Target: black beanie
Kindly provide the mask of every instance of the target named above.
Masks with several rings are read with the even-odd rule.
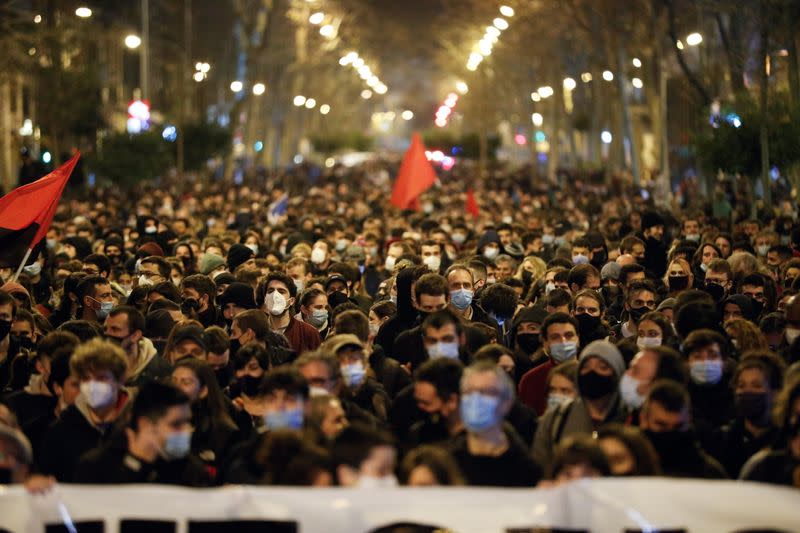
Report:
[[[243,244],[237,243],[232,245],[228,252],[227,259],[227,264],[230,271],[234,272],[237,267],[251,258],[255,256],[254,252]]]

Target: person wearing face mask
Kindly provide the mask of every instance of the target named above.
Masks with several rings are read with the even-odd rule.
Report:
[[[685,365],[678,352],[665,346],[652,346],[642,348],[634,357],[619,383],[619,390],[622,402],[630,414],[629,420],[634,423],[638,421],[638,414],[650,389],[655,381],[662,379],[669,379],[685,385],[687,381],[687,375]]]
[[[633,337],[637,334],[637,324],[645,314],[656,309],[658,302],[658,294],[654,286],[648,281],[634,281],[626,288],[624,309],[627,316],[627,320],[612,328],[612,338],[619,340],[625,339]]]
[[[645,244],[644,257],[641,264],[649,271],[657,277],[661,277],[665,274],[667,265],[667,248],[663,241],[665,222],[662,216],[658,213],[654,211],[647,211],[641,215],[641,227],[642,233],[638,236]]]
[[[714,479],[725,479],[727,476],[722,466],[702,448],[692,428],[691,401],[685,386],[671,380],[662,380],[654,383],[645,400],[640,415],[640,427],[653,445],[659,457],[664,476]]]
[[[459,361],[450,359],[436,359],[425,362],[414,373],[413,394],[417,407],[425,415],[411,427],[408,436],[402,444],[401,449],[410,450],[422,444],[446,444],[450,439],[464,430],[459,412],[460,383],[464,366]]]
[[[299,354],[317,349],[321,343],[320,333],[314,325],[297,319],[293,315],[292,310],[297,294],[297,289],[290,277],[281,272],[271,272],[264,280],[260,282],[256,291],[256,300],[263,303],[262,309],[268,317],[270,330],[274,333],[281,334],[286,338],[292,350]]]
[[[313,247],[310,256],[310,260],[313,266],[313,274],[316,276],[326,275],[331,264],[330,250],[331,248],[326,240],[318,240]]]
[[[466,321],[477,322],[481,322],[497,329],[497,322],[488,315],[477,303],[475,296],[475,285],[473,273],[465,264],[456,264],[448,268],[445,274],[450,295],[450,301],[449,308]]]
[[[681,258],[676,258],[670,263],[664,278],[664,283],[668,288],[670,297],[676,297],[682,292],[694,286],[694,276],[691,270],[689,263],[685,260]]]
[[[727,338],[718,332],[705,329],[692,331],[684,340],[682,347],[682,353],[688,364],[690,380],[688,386],[692,407],[692,419],[698,436],[703,444],[707,444],[715,428],[720,427],[735,416],[734,396],[730,387],[730,369],[728,363],[730,346]]]
[[[496,283],[484,289],[481,293],[481,306],[489,316],[493,320],[497,323],[498,329],[498,342],[509,347],[512,345],[511,333],[512,327],[512,319],[516,313],[519,300],[519,294],[513,288],[506,284],[502,283]]]
[[[128,366],[127,359],[122,349],[112,343],[96,338],[81,345],[77,348],[70,362],[71,371],[80,379],[80,394],[73,405],[66,408],[55,423],[47,432],[38,461],[41,473],[54,476],[58,481],[67,482],[73,479],[78,461],[83,454],[109,440],[112,428],[131,396],[123,384]]]
[[[74,479],[75,483],[100,484],[156,483],[199,487],[210,486],[211,480],[202,463],[191,451],[192,433],[190,399],[179,389],[171,385],[152,382],[142,386],[133,402],[128,426],[108,444],[84,455],[77,464]]]
[[[0,485],[23,484],[30,478],[33,467],[34,454],[29,440],[19,429],[0,422]],[[48,486],[53,482],[49,479]]]
[[[661,476],[661,470],[657,453],[650,442],[638,428],[619,424],[607,424],[598,431],[598,442],[608,460],[612,476],[619,477],[642,476]]]
[[[546,311],[539,306],[527,306],[519,310],[513,321],[511,333],[513,342],[514,359],[516,363],[514,380],[517,384],[528,371],[547,361],[548,357],[541,346],[541,327],[547,315]]]
[[[546,381],[551,369],[564,362],[576,359],[580,345],[580,339],[578,333],[578,324],[574,318],[565,313],[557,312],[547,316],[541,327],[540,333],[543,352],[548,359],[524,374],[519,383],[518,389],[519,397],[522,403],[533,409],[539,415],[544,414],[547,406],[547,394]]]
[[[625,370],[624,361],[617,347],[608,341],[598,340],[585,347],[581,353],[578,365],[578,398],[546,412],[540,422],[533,442],[533,457],[542,464],[550,464],[554,451],[562,439],[568,436],[582,434],[590,435],[608,423],[625,421],[625,412],[622,407],[618,390],[620,380]]]
[[[300,311],[295,315],[295,319],[301,320],[316,328],[322,340],[326,337],[330,329],[328,303],[327,295],[321,290],[316,288],[312,288],[302,292],[300,299]]]
[[[368,489],[390,488],[399,485],[394,473],[396,468],[397,453],[392,435],[358,422],[354,422],[339,433],[331,447],[333,461],[338,485],[345,487],[358,487]]]
[[[436,241],[430,240],[426,240],[421,245],[421,255],[423,263],[432,273],[438,273],[449,266],[446,264],[442,264],[447,260],[443,256],[443,251],[441,246]]]
[[[367,348],[355,334],[337,334],[324,342],[321,348],[335,355],[339,362],[343,385],[339,395],[343,400],[350,401],[363,410],[368,412],[380,421],[385,423],[388,419],[389,408],[391,404],[391,400],[383,387],[374,376],[374,370],[369,366]]]
[[[505,423],[505,419],[514,401],[514,386],[507,374],[499,366],[487,361],[481,361],[467,367],[461,379],[459,413],[465,431],[452,439],[450,450],[470,486],[534,487],[542,477],[542,467],[530,457],[528,448],[511,425]]]
[[[169,375],[172,369],[170,363],[165,359],[159,356],[153,342],[142,334],[146,325],[145,317],[137,309],[127,306],[120,306],[111,311],[104,325],[104,335],[106,339],[119,346],[124,352],[129,365],[126,384],[132,387],[138,386],[145,382],[160,379]]]
[[[78,291],[81,303],[80,318],[91,322],[102,323],[106,318],[114,307],[113,293],[111,287],[107,279],[101,276],[88,276],[82,281],[78,287]]]
[[[787,302],[784,312],[784,316],[786,321],[785,338],[785,345],[779,352],[783,359],[787,361],[793,362],[797,359],[792,350],[795,345],[798,338],[800,338],[800,296],[794,295]]]
[[[585,346],[593,341],[606,338],[609,334],[609,330],[602,317],[605,312],[605,305],[603,300],[597,291],[590,289],[585,289],[580,291],[573,297],[571,306],[573,316],[578,324],[578,330],[580,337],[580,344]]]
[[[212,280],[215,280],[218,275],[228,271],[225,260],[222,256],[212,253],[206,253],[200,258],[199,269],[200,274],[207,276]]]
[[[483,256],[488,261],[493,262],[501,252],[503,254],[502,244],[498,234],[494,229],[489,229],[479,239],[476,249],[478,254]]]
[[[709,452],[720,461],[730,477],[737,478],[744,464],[756,453],[771,446],[778,438],[778,429],[773,423],[771,415],[774,402],[781,388],[785,365],[782,360],[769,351],[755,351],[747,354],[737,367],[731,380],[734,392],[736,417],[714,434],[714,445],[709,447]]]
[[[547,390],[547,406],[546,410],[553,410],[574,400],[578,395],[577,376],[578,360],[571,360],[560,364],[552,369],[548,375],[546,384]]]
[[[181,311],[186,317],[198,320],[205,328],[213,326],[219,326],[221,321],[216,306],[216,288],[212,280],[207,276],[200,274],[192,274],[182,279],[180,287],[181,295]]]

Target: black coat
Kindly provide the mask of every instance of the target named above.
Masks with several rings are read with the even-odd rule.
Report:
[[[374,345],[372,353],[369,358],[369,364],[388,395],[392,399],[404,388],[409,385],[412,381],[410,374],[404,369],[400,365],[396,360],[386,357],[385,353],[379,345]]]
[[[535,462],[527,448],[513,429],[506,427],[506,433],[509,443],[509,448],[502,454],[498,456],[479,456],[473,455],[469,452],[466,433],[462,433],[453,439],[451,449],[453,456],[466,478],[469,485],[479,486],[534,487],[540,480],[542,476],[542,469],[539,464]]]

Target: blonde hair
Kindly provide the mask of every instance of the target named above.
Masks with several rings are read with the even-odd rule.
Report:
[[[100,338],[95,338],[77,347],[70,361],[71,372],[81,378],[97,372],[106,370],[110,371],[117,381],[122,382],[128,368],[127,357],[121,347]]]

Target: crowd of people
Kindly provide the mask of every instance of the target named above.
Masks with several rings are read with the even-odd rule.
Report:
[[[746,198],[720,186],[712,199],[668,208],[620,186],[575,179],[554,183],[531,181],[526,173],[498,172],[475,189],[481,213],[465,214],[463,176],[447,175],[420,199],[420,211],[401,212],[388,206],[389,172],[378,164],[356,169],[337,167],[325,175],[298,170],[239,185],[205,181],[160,184],[131,191],[97,189],[63,200],[49,232],[16,279],[12,265],[0,270],[0,483],[27,483],[31,490],[44,490],[54,483],[163,483],[200,487],[234,483],[275,485],[384,487],[396,485],[550,486],[586,476],[661,476],[750,480],[800,487],[800,236],[795,203],[762,206],[754,219]]]

